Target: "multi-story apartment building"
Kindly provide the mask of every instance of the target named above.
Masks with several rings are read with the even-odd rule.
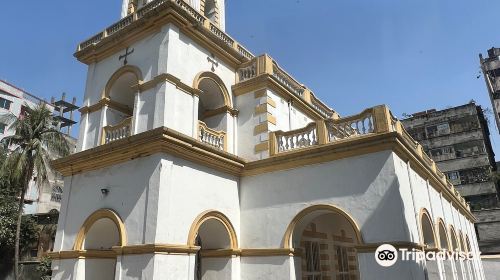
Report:
[[[484,77],[494,113],[495,121],[498,129],[500,132],[500,67],[500,48],[492,48],[488,50],[488,57],[484,58],[482,54],[479,55],[481,68]]]
[[[417,113],[402,121],[405,127],[414,138],[421,143],[425,151],[437,164],[459,191],[471,205],[473,209],[491,208],[497,206],[498,200],[498,191],[496,183],[491,178],[491,172],[497,169],[489,136],[490,135],[486,118],[481,107],[472,102],[468,104],[439,111],[431,110]]]

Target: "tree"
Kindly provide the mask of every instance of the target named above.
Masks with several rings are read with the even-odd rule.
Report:
[[[63,134],[57,130],[57,123],[53,117],[51,112],[44,103],[32,108],[26,105],[26,111],[24,116],[18,118],[10,115],[9,128],[14,130],[16,134],[4,138],[1,142],[5,150],[9,150],[7,157],[2,166],[2,174],[8,174],[9,180],[18,186],[16,192],[19,199],[18,203],[15,242],[14,267],[15,265],[15,278],[19,280],[19,263],[20,237],[22,217],[24,205],[24,198],[30,182],[34,178],[37,184],[40,186],[47,181],[47,174],[50,167],[49,163],[53,158],[64,156],[69,153],[69,145]]]
[[[8,181],[7,176],[0,176],[0,257],[0,279],[4,279],[11,272],[14,253],[14,249],[16,230],[17,213],[18,205],[16,190],[12,183]],[[37,240],[37,236],[36,221],[30,216],[23,216],[21,226],[21,248],[29,248],[30,245]],[[4,161],[5,157],[0,156],[0,162]]]

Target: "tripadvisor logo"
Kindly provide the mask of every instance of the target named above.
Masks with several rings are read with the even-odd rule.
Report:
[[[429,251],[425,252],[419,251],[415,249],[410,250],[406,248],[401,248],[397,249],[393,246],[389,244],[383,244],[378,247],[375,252],[375,259],[378,264],[384,267],[389,267],[394,265],[397,261],[399,256],[401,261],[417,261],[417,262],[425,260],[430,261],[451,259],[452,260],[474,260],[475,254],[471,252],[471,253],[449,251],[444,250],[436,252],[437,251]]]
[[[375,254],[375,258],[378,264],[384,267],[389,267],[395,264],[398,258],[398,252],[395,247],[389,244],[383,244],[376,249]]]

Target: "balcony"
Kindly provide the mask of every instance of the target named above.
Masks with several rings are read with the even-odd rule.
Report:
[[[322,116],[326,118],[332,117],[335,115],[334,111],[325,104],[315,97],[312,91],[295,79],[278,65],[276,61],[266,54],[255,58],[250,61],[243,64],[237,71],[237,83],[243,83],[263,75],[269,75],[270,77],[294,96],[304,101],[311,106],[311,108],[317,112]]]
[[[198,140],[215,148],[223,151],[227,151],[227,141],[226,132],[222,131],[218,131],[208,127],[204,122],[200,121],[198,123]]]
[[[118,124],[114,126],[105,126],[103,129],[103,134],[102,144],[107,144],[111,142],[125,138],[131,136],[131,131],[132,117],[128,117]]]

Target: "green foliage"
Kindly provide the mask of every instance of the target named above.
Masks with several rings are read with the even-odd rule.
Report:
[[[42,277],[45,276],[51,276],[52,271],[51,268],[52,261],[50,257],[46,256],[40,259],[40,262],[36,269],[41,275]]]

